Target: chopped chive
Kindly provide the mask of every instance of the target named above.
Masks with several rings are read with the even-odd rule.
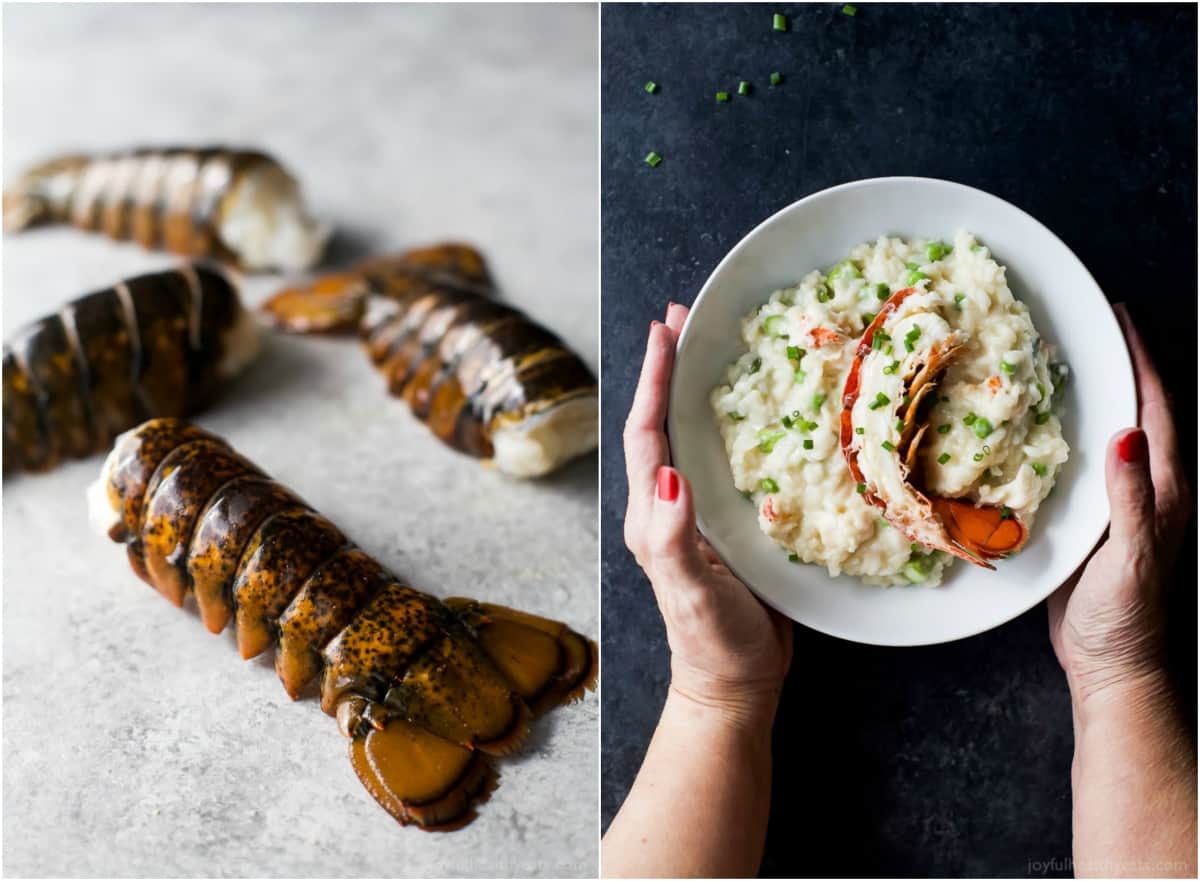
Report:
[[[795,422],[790,416],[784,415],[780,420],[781,424],[783,424],[785,428],[790,429],[794,426]]]
[[[779,488],[778,484],[771,477],[767,477],[760,480],[759,488],[768,493],[778,492]]]
[[[653,81],[647,81],[644,87],[645,92],[652,94],[656,92],[658,88],[657,84]]]
[[[809,439],[805,439],[803,442],[803,448],[807,450],[811,450],[814,448],[814,444],[813,440]]]
[[[655,151],[651,151],[644,157],[644,162],[651,167],[655,167],[661,163],[663,157]]]
[[[1003,506],[1000,515],[1002,520],[1006,520],[1012,518],[1012,511],[1008,506]]]
[[[985,455],[981,452],[978,452],[973,455],[973,461],[977,462],[981,462]]]
[[[797,361],[801,359],[803,355],[802,350],[796,346],[789,345],[786,348],[787,359]]]
[[[954,300],[956,308],[960,311],[962,310],[962,303],[965,299],[966,294],[962,293],[956,293],[954,296]]]
[[[813,431],[819,427],[817,422],[813,422],[805,421],[803,424],[803,431]]]
[[[1045,399],[1046,395],[1045,387],[1040,381],[1035,384],[1039,392],[1041,399]]]
[[[800,420],[800,411],[797,409],[792,411],[791,415],[793,419]]]
[[[865,427],[855,427],[855,435],[865,435]]]
[[[916,543],[910,543],[910,552],[915,554],[919,552],[921,546]]]
[[[718,103],[724,103],[729,101],[729,93],[722,91],[718,91],[715,96]]]
[[[914,344],[921,334],[921,327],[914,325],[905,336],[905,345],[906,351],[911,352],[914,350]]]
[[[794,374],[794,378],[795,382],[800,383],[804,383],[807,377],[807,373],[803,370],[796,370]]]
[[[896,374],[900,365],[900,361],[894,361],[882,369],[883,374],[888,375],[892,375]]]
[[[920,264],[910,261],[905,263],[907,269],[915,271],[920,269]]]
[[[866,488],[866,483],[858,483],[856,487],[857,494],[865,494]]]
[[[847,259],[836,265],[830,272],[828,277],[831,281],[841,277],[858,278],[862,277],[861,271],[851,260]]]
[[[973,412],[969,412],[962,420],[963,424],[969,426],[973,425],[978,417]]]
[[[926,248],[926,256],[929,262],[935,262],[941,259],[952,251],[952,247],[940,242],[931,242]]]
[[[876,316],[876,313],[868,313],[870,312],[861,314],[861,317],[864,325],[869,325],[873,321]]]
[[[906,277],[906,282],[909,287],[914,286],[921,280],[930,278],[927,274],[926,274],[917,270],[910,270]]]
[[[870,410],[875,410],[881,408],[889,403],[889,399],[884,393],[880,392],[872,402],[868,405]]]
[[[761,357],[756,357],[752,362],[749,371],[750,375],[758,372],[762,365]]]
[[[937,457],[937,462],[942,465],[946,464],[951,458],[950,454],[945,452]]]
[[[911,403],[911,396],[907,393],[902,396],[901,402],[901,406],[906,407]]]
[[[883,283],[878,283],[875,287],[876,295],[879,300],[886,300],[890,295],[889,286]]]
[[[993,431],[993,427],[989,420],[980,416],[975,422],[973,428],[975,435],[980,439],[985,438]]]
[[[971,246],[970,250],[973,252],[979,252],[985,249],[981,244],[976,244]]]
[[[738,87],[738,94],[744,96],[749,95],[751,90],[751,84],[747,81],[740,81]]]
[[[783,15],[776,12],[773,16],[773,29],[777,31],[788,31],[788,19]]]
[[[749,490],[743,490],[741,494],[748,501],[753,501],[753,493]]]
[[[819,410],[819,409],[826,399],[826,395],[823,393],[818,393],[813,397],[812,408],[814,410]]]
[[[904,427],[904,423],[902,419],[897,419],[895,426],[897,432],[902,432]]]
[[[1010,363],[1005,361],[1001,361],[999,366],[1001,370],[1005,373],[1009,375],[1013,375],[1015,371],[1015,366]]]
[[[798,554],[794,553],[789,553],[788,558],[789,562],[796,563],[800,562],[800,558]]]
[[[1030,464],[1035,473],[1040,477],[1046,476],[1048,470],[1046,464],[1035,462]]]
[[[884,355],[891,357],[894,353],[894,347],[890,344],[883,349]]]
[[[828,285],[822,282],[816,289],[816,298],[818,302],[823,303],[827,302],[833,299],[834,294]]]
[[[1042,425],[1047,423],[1051,415],[1049,411],[1044,411],[1036,414],[1035,419],[1035,424]]]
[[[780,439],[786,435],[785,431],[778,429],[765,428],[758,432],[758,449],[765,453],[770,453],[778,441]]]
[[[881,447],[885,450],[889,452],[896,452],[896,446],[890,442],[885,440],[881,443]]]
[[[786,320],[784,316],[780,314],[775,314],[769,316],[762,321],[760,327],[763,333],[769,336],[786,338],[787,334],[783,333],[782,330]]]
[[[941,434],[945,434],[949,432],[952,427],[950,423],[946,423],[938,426],[937,432]]]
[[[770,83],[773,86],[779,85],[782,81],[782,75],[778,72],[772,72],[769,77]]]
[[[857,8],[853,5],[847,4],[842,7],[842,13],[847,16],[854,17],[857,12]]]
[[[733,411],[728,411],[726,415],[730,420],[735,422],[742,421],[745,417],[744,415]]]

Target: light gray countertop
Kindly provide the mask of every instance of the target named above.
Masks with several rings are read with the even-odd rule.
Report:
[[[22,6],[4,8],[4,180],[9,181],[28,163],[60,151],[171,143],[251,143],[275,153],[302,181],[311,206],[344,234],[334,244],[335,260],[451,238],[473,242],[487,254],[505,297],[560,333],[595,369],[598,337],[596,8],[592,6]],[[230,633],[210,636],[192,611],[179,612],[134,577],[121,548],[89,532],[83,494],[102,464],[99,456],[41,475],[10,478],[3,487],[4,872],[9,875],[224,876],[579,876],[597,873],[598,703],[594,694],[541,720],[521,755],[500,762],[501,784],[475,822],[459,832],[429,834],[399,827],[361,788],[346,758],[346,743],[313,699],[289,702],[266,657],[242,663]],[[544,482],[513,481],[443,447],[385,389],[354,342],[268,335],[262,357],[200,421],[314,504],[386,564],[436,596],[474,595],[565,621],[597,638],[597,458],[587,457]],[[4,332],[119,278],[175,264],[173,258],[66,229],[45,229],[3,240]],[[279,285],[279,278],[254,277],[242,289],[255,305]]]

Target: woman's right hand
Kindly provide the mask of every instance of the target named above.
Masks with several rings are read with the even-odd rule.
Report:
[[[716,710],[735,721],[762,721],[763,712],[769,725],[791,659],[792,625],[788,619],[761,604],[739,579],[735,577],[697,533],[691,486],[685,477],[670,465],[665,426],[669,383],[677,338],[687,314],[687,308],[671,303],[664,323],[652,322],[646,356],[624,434],[629,496],[624,528],[626,543],[650,580],[664,621],[671,653],[671,691],[701,706]]]

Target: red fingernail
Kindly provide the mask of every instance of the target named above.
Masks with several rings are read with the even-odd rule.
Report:
[[[1148,448],[1145,433],[1140,429],[1135,429],[1122,436],[1117,443],[1117,452],[1119,457],[1123,462],[1132,464],[1144,462],[1147,457]]]
[[[663,466],[659,468],[657,475],[657,493],[659,498],[664,501],[672,502],[676,500],[679,490],[679,482],[677,474],[671,468]]]

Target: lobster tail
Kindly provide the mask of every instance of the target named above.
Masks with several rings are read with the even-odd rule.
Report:
[[[468,455],[494,462],[501,471],[523,477],[541,476],[595,447],[597,440],[597,384],[590,370],[558,337],[517,310],[491,298],[492,282],[480,254],[465,245],[445,245],[363,262],[354,271],[321,278],[307,286],[283,290],[264,305],[264,314],[277,326],[295,333],[343,333],[358,325],[369,356],[384,378],[390,393],[405,400],[412,412],[445,444]]]
[[[353,544],[332,524],[218,438],[176,418],[153,420],[120,437],[109,457],[97,489],[89,493],[98,526],[115,540],[125,542],[134,572],[178,606],[194,592],[207,628],[217,633],[233,619],[242,655],[250,658],[277,642],[275,666],[286,691],[294,699],[319,679],[322,708],[351,740],[351,762],[367,789],[397,820],[438,827],[466,821],[497,780],[486,757],[511,754],[525,738],[532,717],[595,686],[596,647],[562,624],[500,607],[460,600],[445,603],[406,584]]]
[[[140,276],[71,301],[58,312],[20,329],[4,349],[4,470],[46,470],[65,458],[81,458],[107,448],[115,436],[150,416],[181,416],[207,407],[227,379],[238,372],[258,349],[253,315],[242,309],[235,287],[220,273],[204,267],[183,268]]]

